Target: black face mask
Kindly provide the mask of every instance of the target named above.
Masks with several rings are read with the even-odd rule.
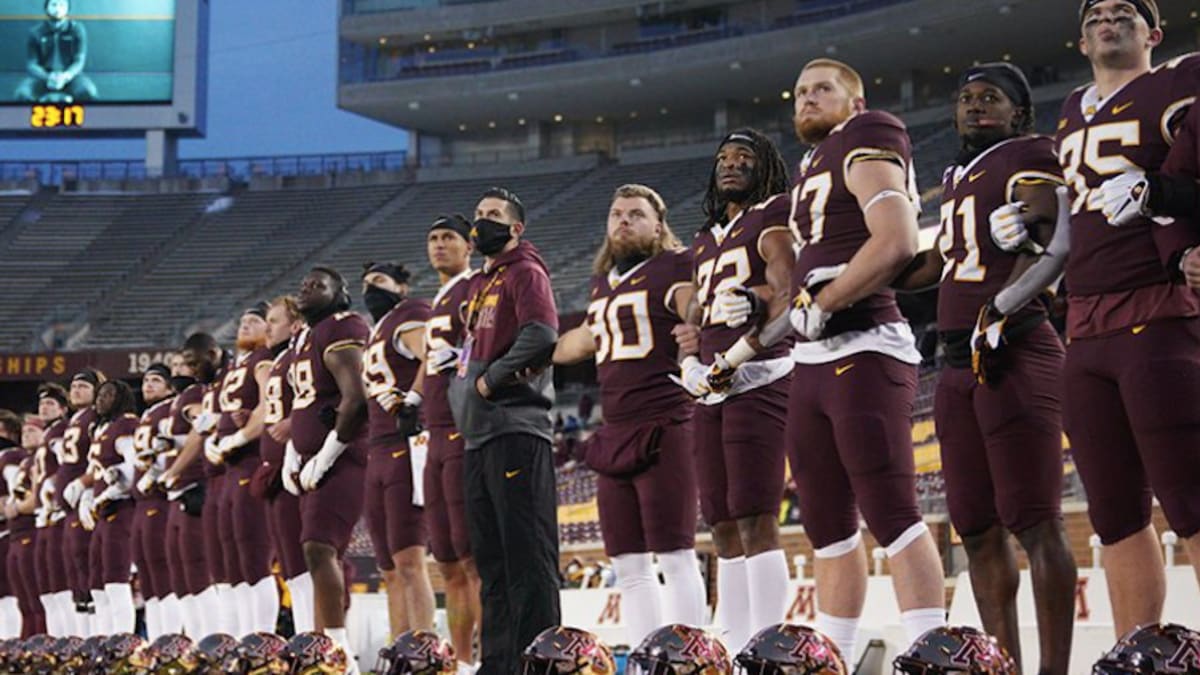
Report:
[[[485,256],[493,256],[501,251],[512,238],[511,226],[506,224],[487,219],[478,219],[473,224],[471,232],[471,239],[475,249]]]
[[[365,291],[363,295],[363,301],[375,321],[379,321],[392,309],[405,298],[399,294],[394,293],[378,287],[371,285]]]
[[[190,376],[181,376],[172,376],[170,379],[170,386],[176,393],[181,393],[193,384],[197,383],[197,378]]]

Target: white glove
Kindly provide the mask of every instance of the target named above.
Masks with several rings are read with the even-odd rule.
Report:
[[[137,482],[136,488],[143,494],[148,495],[153,491],[158,477],[161,475],[162,471],[157,465],[152,465]]]
[[[218,422],[219,416],[210,412],[205,411],[197,415],[192,424],[194,431],[201,435],[205,435],[214,430]]]
[[[223,458],[232,452],[248,444],[250,441],[241,430],[236,432],[221,439],[218,444],[217,451]]]
[[[282,482],[286,490],[294,496],[300,496],[301,490],[296,480],[301,468],[301,460],[299,455],[294,446],[293,442],[290,439],[285,446],[285,452],[281,475]]]
[[[129,495],[126,490],[118,485],[112,484],[107,487],[96,499],[96,504],[101,504],[125,498]]]
[[[1006,252],[1015,252],[1027,246],[1030,242],[1028,231],[1024,218],[1026,204],[1020,201],[1003,205],[992,211],[989,217],[989,222],[991,237],[996,246]]]
[[[848,262],[837,265],[816,267],[811,269],[806,275],[803,284],[806,289],[813,289],[821,285],[832,281],[844,273],[848,266]]]
[[[461,354],[461,350],[454,347],[445,347],[438,349],[430,350],[427,356],[428,362],[433,364],[434,371],[439,373],[456,367]]]
[[[224,460],[224,454],[220,451],[219,443],[215,435],[210,435],[204,439],[204,453],[207,460],[214,465],[220,465]]]
[[[103,469],[103,473],[102,478],[107,485],[121,485],[124,481],[124,477],[119,467],[115,466],[110,466]]]
[[[722,317],[728,326],[735,328],[744,324],[754,312],[755,307],[751,294],[754,292],[740,285],[724,288],[718,291],[714,300],[713,310],[716,315]]]
[[[55,489],[53,477],[48,477],[42,481],[39,491],[39,502],[45,509],[53,509],[55,506],[54,494],[55,496]]]
[[[810,299],[808,302],[800,303],[789,311],[789,319],[795,331],[810,341],[815,341],[819,340],[824,331],[826,323],[832,315],[821,308],[815,301]]]
[[[156,455],[170,451],[175,447],[173,440],[169,435],[158,435],[153,440],[151,444],[152,453]]]
[[[1114,227],[1126,226],[1141,218],[1151,215],[1146,207],[1150,191],[1147,176],[1140,170],[1119,175],[1104,182],[1099,188],[1102,210],[1109,224]]]
[[[166,490],[170,491],[175,487],[178,481],[177,476],[171,476],[164,472],[164,473],[156,478],[156,482]]]
[[[35,509],[35,527],[42,528],[49,524],[49,516],[45,509],[40,508]]]
[[[701,398],[711,392],[708,382],[709,366],[705,366],[696,356],[687,356],[681,364],[681,377],[678,382],[688,394],[696,398]]]
[[[86,530],[91,531],[95,529],[96,524],[94,506],[95,508],[95,498],[94,493],[89,490],[81,494],[78,504],[77,510],[80,521]]]
[[[395,389],[389,389],[389,390],[375,397],[375,400],[386,413],[393,414],[398,410],[402,403],[402,399],[401,392]]]
[[[316,489],[319,483],[347,447],[347,443],[340,441],[335,430],[329,432],[320,450],[306,462],[300,473],[300,487],[306,491],[312,491]]]
[[[64,489],[62,495],[65,502],[73,508],[77,507],[79,503],[81,495],[85,493],[85,486],[83,485],[82,480],[77,478],[68,483]]]

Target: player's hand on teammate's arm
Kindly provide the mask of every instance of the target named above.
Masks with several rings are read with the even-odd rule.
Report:
[[[197,415],[193,420],[192,426],[194,431],[199,434],[204,435],[208,434],[214,430],[217,424],[218,418],[216,414],[206,411]]]
[[[322,479],[331,468],[348,445],[339,439],[336,431],[330,431],[318,452],[306,462],[300,472],[300,487],[306,491],[311,491],[316,489]]]
[[[435,372],[441,373],[456,367],[461,354],[461,349],[454,347],[443,347],[443,348],[428,350],[427,357],[428,362],[433,364]]]
[[[672,376],[676,383],[683,387],[688,394],[696,398],[700,398],[710,393],[711,389],[708,382],[710,367],[705,365],[695,356],[687,356],[681,363],[681,375],[677,377]]]
[[[154,488],[158,478],[162,474],[162,470],[156,465],[152,464],[137,482],[136,487],[143,494],[150,494]]]
[[[802,289],[793,301],[789,315],[789,319],[797,333],[811,341],[818,341],[824,333],[825,327],[832,314],[824,309],[819,299],[822,288],[839,277],[848,267],[847,262],[838,265],[815,267],[806,274]]]
[[[283,464],[281,472],[281,478],[284,488],[294,496],[300,496],[301,490],[298,480],[301,467],[301,459],[293,443],[289,440],[286,444]]]
[[[1006,252],[1014,252],[1032,247],[1038,246],[1030,237],[1026,221],[1027,206],[1024,202],[1019,201],[1003,205],[992,211],[989,217],[989,226],[992,239],[998,248]]]
[[[761,305],[761,300],[755,292],[743,286],[738,285],[724,288],[718,291],[714,303],[714,311],[725,317],[725,321],[728,326],[736,328],[746,323],[758,310]]]
[[[399,411],[399,409],[402,404],[402,395],[400,391],[392,388],[374,397],[376,402],[385,412],[391,415],[396,415]]]
[[[205,457],[211,464],[220,465],[224,460],[225,454],[222,452],[221,443],[214,434],[205,438],[203,447]]]
[[[63,497],[67,504],[73,507],[77,506],[81,497],[86,489],[81,479],[77,478],[68,483],[63,490]]]
[[[279,443],[285,443],[290,437],[290,430],[291,424],[290,417],[282,420],[270,426],[266,431],[272,439]]]
[[[1101,203],[1101,209],[1109,225],[1116,227],[1126,226],[1139,219],[1151,215],[1147,206],[1150,193],[1149,182],[1145,172],[1135,171],[1121,174],[1105,181],[1098,189]]]
[[[95,500],[94,495],[91,490],[86,490],[81,494],[77,508],[78,516],[85,529],[89,531],[94,530],[96,524],[95,517]]]
[[[1183,274],[1188,286],[1194,289],[1200,289],[1200,245],[1187,250],[1180,260],[1180,269]]]
[[[700,349],[700,328],[696,325],[689,323],[682,323],[674,326],[671,332],[676,341],[679,352],[684,355],[695,355],[699,353]]]

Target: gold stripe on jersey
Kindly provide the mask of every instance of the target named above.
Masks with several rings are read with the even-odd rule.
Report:
[[[1050,185],[1061,186],[1066,184],[1061,176],[1045,172],[1030,170],[1016,172],[1008,179],[1005,190],[1005,200],[1010,203],[1015,201],[1015,191],[1017,187],[1022,186]]]
[[[323,353],[323,357],[331,353],[337,351],[350,348],[362,348],[364,344],[363,340],[350,339],[346,339],[331,343],[331,344],[326,347]]]
[[[765,261],[766,257],[763,250],[763,243],[767,234],[776,231],[782,231],[793,237],[790,227],[786,224],[769,225],[761,230],[756,243],[756,247],[759,257]]]
[[[852,150],[847,153],[843,163],[843,179],[848,183],[848,176],[851,166],[856,163],[866,161],[889,161],[895,163],[903,169],[907,167],[905,159],[901,154],[893,150],[882,148],[860,147]]]
[[[1174,141],[1177,129],[1173,129],[1169,126],[1173,118],[1182,123],[1184,115],[1179,113],[1186,112],[1187,108],[1194,104],[1197,99],[1197,96],[1189,96],[1178,100],[1167,106],[1160,120],[1160,132],[1164,140],[1168,145],[1172,145]]]

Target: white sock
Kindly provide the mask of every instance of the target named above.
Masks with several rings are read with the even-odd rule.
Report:
[[[180,616],[184,631],[193,641],[197,642],[209,634],[204,630],[207,626],[203,618],[206,609],[205,604],[199,595],[193,595],[189,594],[179,598]]]
[[[461,661],[457,661],[457,671],[456,675],[475,675],[476,667],[472,664]]]
[[[67,636],[78,635],[75,632],[76,626],[74,616],[74,601],[71,591],[62,591],[52,594],[52,601],[55,607],[58,625],[58,628],[62,636]]]
[[[249,631],[261,631],[274,633],[278,618],[279,604],[278,590],[273,576],[269,575],[259,580],[249,587],[249,594],[251,606],[254,611],[254,622]]]
[[[732,654],[738,653],[751,638],[750,627],[750,601],[745,557],[718,558],[718,603],[714,622],[720,631],[720,635],[728,651]]]
[[[54,606],[54,602],[52,594],[42,594],[38,596],[38,600],[42,607],[45,616],[46,628],[47,634],[53,637],[59,637],[57,630],[56,617],[53,612]]]
[[[147,641],[152,642],[163,633],[162,629],[160,600],[156,598],[144,598],[144,619]]]
[[[196,596],[198,606],[201,613],[201,620],[199,624],[201,631],[196,639],[200,639],[214,633],[221,632],[229,633],[227,629],[223,627],[223,619],[221,604],[221,599],[217,586],[211,584]]]
[[[110,634],[125,632],[134,632],[136,625],[136,613],[131,585],[127,583],[107,583],[104,591],[107,601],[109,618],[106,623]]]
[[[841,652],[847,671],[852,671],[855,657],[856,637],[859,621],[858,617],[853,618],[835,617],[818,611],[814,628],[833,641]]]
[[[90,615],[77,611],[72,610],[72,615],[74,635],[83,638],[89,637],[91,628],[90,623]]]
[[[252,599],[249,585],[243,581],[231,586],[229,596],[233,602],[235,613],[235,631],[230,634],[239,638],[253,631],[254,619],[254,608],[251,603]]]
[[[182,632],[182,612],[179,608],[181,603],[175,593],[171,593],[159,599],[159,606],[160,626],[161,634],[170,634]]]
[[[109,600],[104,590],[92,589],[90,592],[93,602],[94,611],[89,619],[90,630],[89,635],[95,636],[109,635],[113,633],[110,629],[110,609]]]
[[[695,626],[707,625],[706,606],[706,590],[694,549],[682,549],[665,553],[657,553],[658,561],[663,573],[665,584],[663,588],[663,624],[680,623]]]
[[[649,553],[629,553],[612,557],[612,565],[617,577],[616,582],[622,593],[622,603],[627,624],[627,640],[629,645],[636,647],[652,632],[663,625],[662,602],[659,583],[653,568],[653,556]]]
[[[357,660],[349,641],[347,629],[345,627],[335,628],[325,628],[323,632],[327,635],[343,648],[346,653],[348,666],[347,673],[356,675],[360,672],[357,666]]]
[[[237,634],[238,628],[237,621],[238,611],[237,604],[232,592],[232,586],[227,583],[217,583],[209,587],[213,589],[213,595],[216,599],[213,608],[216,612],[212,615],[216,620],[211,632],[221,632],[233,635],[240,638]]]
[[[0,599],[0,633],[5,639],[16,638],[20,636],[21,628],[21,618],[18,601],[15,596],[6,596]]]
[[[296,633],[309,632],[315,630],[315,614],[313,585],[311,575],[307,571],[288,580],[287,583],[292,602],[293,621]]]
[[[783,550],[775,549],[746,558],[746,571],[750,602],[751,618],[751,637],[762,629],[783,622],[787,610],[788,600],[788,570],[786,556]]]
[[[933,608],[927,608],[913,609],[901,612],[901,622],[906,633],[909,644],[913,643],[927,631],[947,625],[945,609],[938,607]]]

